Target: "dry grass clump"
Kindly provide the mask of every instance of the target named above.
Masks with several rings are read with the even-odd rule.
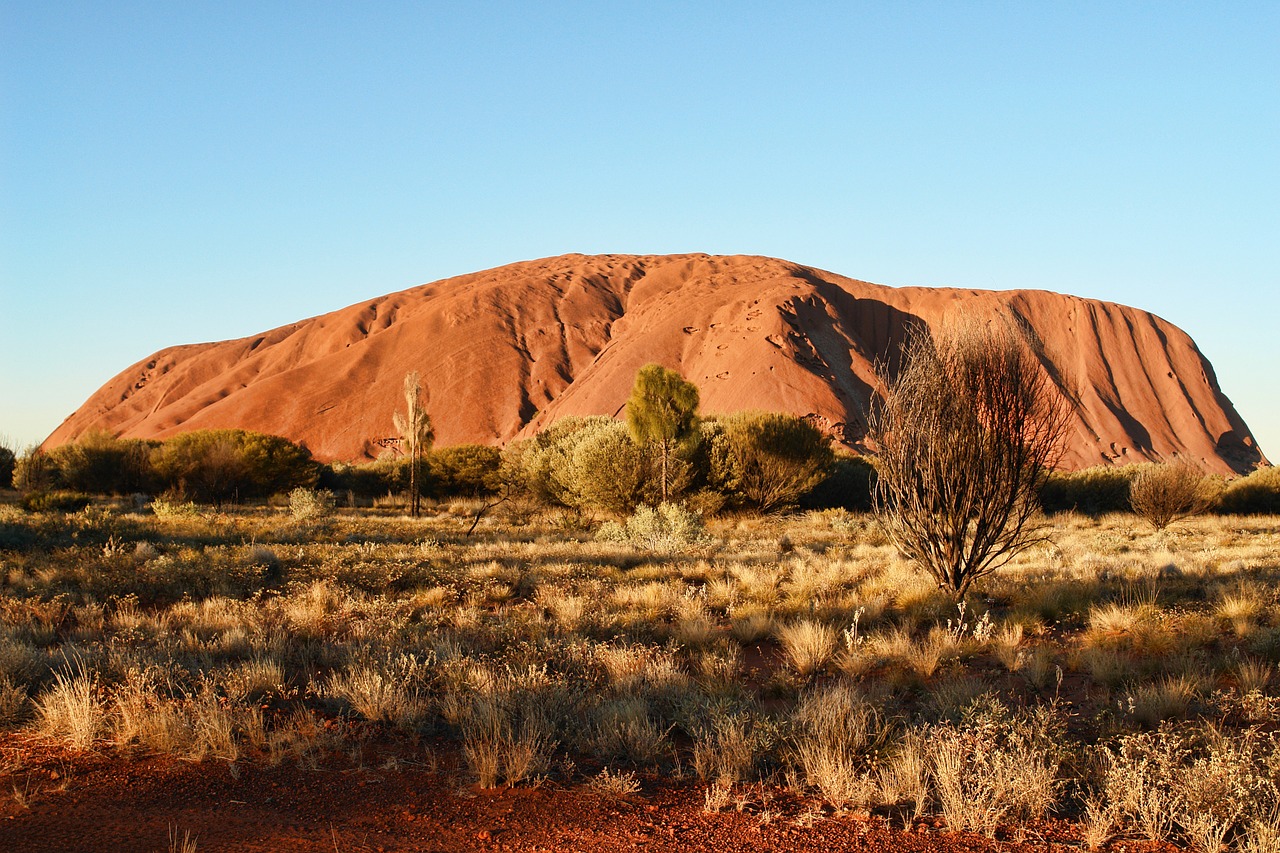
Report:
[[[55,672],[53,684],[36,699],[37,730],[43,735],[58,739],[74,750],[88,750],[106,729],[106,713],[98,680],[79,668],[68,672]]]
[[[879,786],[872,772],[878,750],[888,736],[888,729],[879,711],[850,684],[839,682],[803,695],[793,715],[795,760],[807,785],[818,790],[826,801],[838,809],[848,807],[866,809],[877,803]]]
[[[834,629],[822,623],[806,619],[780,625],[775,630],[776,635],[788,660],[800,676],[809,678],[824,669],[834,656],[839,642],[839,635]]]
[[[1012,714],[997,704],[981,703],[973,706],[959,725],[943,723],[930,730],[926,738],[933,793],[948,826],[954,830],[970,829],[993,837],[997,828],[1012,821],[1042,819],[1057,801],[1062,782],[1059,778],[1061,722],[1051,709],[1042,708],[1029,714]]]

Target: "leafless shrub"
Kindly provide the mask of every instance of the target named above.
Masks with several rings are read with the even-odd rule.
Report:
[[[878,449],[874,512],[889,538],[903,555],[930,573],[939,585],[960,598],[976,580],[998,569],[1021,551],[1042,539],[1032,522],[1040,486],[1056,458],[1069,413],[1066,401],[1031,350],[1012,329],[965,324],[942,330],[932,339],[920,331],[910,337],[903,350],[901,369],[895,377],[882,368],[885,398],[870,414],[870,437]]]
[[[588,783],[590,790],[607,798],[624,800],[637,794],[641,789],[641,785],[635,774],[629,771],[612,772],[607,766],[597,775],[591,778]]]

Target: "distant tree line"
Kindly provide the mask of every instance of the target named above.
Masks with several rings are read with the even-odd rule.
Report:
[[[0,487],[17,487],[33,509],[73,509],[88,502],[88,495],[152,495],[216,505],[261,500],[299,488],[330,490],[342,501],[400,497],[412,509],[416,495],[436,500],[478,498],[491,505],[517,497],[573,513],[623,517],[642,507],[677,501],[704,515],[730,510],[772,512],[793,507],[870,509],[882,460],[837,452],[813,422],[791,414],[756,411],[700,416],[697,388],[672,370],[649,364],[638,373],[623,422],[604,416],[564,418],[535,436],[501,447],[470,444],[433,448],[431,423],[421,403],[417,375],[405,377],[405,413],[394,413],[402,447],[366,464],[317,463],[306,448],[281,437],[237,429],[197,430],[162,440],[121,439],[100,431],[46,452],[30,447],[20,455],[0,440]],[[1268,468],[1227,483],[1179,465],[1175,471],[1151,464],[1050,473],[1037,479],[1036,504],[1046,512],[1073,511],[1094,514],[1149,509],[1153,523],[1203,509],[1232,513],[1280,513],[1280,470]],[[922,450],[906,447],[900,466],[909,477]],[[943,461],[937,467],[938,482],[949,482],[946,471],[961,464]],[[886,431],[886,436],[914,434],[900,429]]]

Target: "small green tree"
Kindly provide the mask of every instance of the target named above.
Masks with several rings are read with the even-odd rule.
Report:
[[[421,503],[421,465],[424,454],[430,449],[434,436],[430,418],[421,401],[421,380],[417,371],[412,371],[405,376],[403,388],[406,405],[405,411],[393,413],[393,424],[400,436],[402,448],[409,462],[409,491],[411,516],[417,517],[420,513]]]
[[[674,475],[672,461],[679,449],[697,441],[698,434],[698,418],[699,392],[694,384],[686,380],[676,371],[651,363],[642,367],[638,373],[626,406],[628,427],[637,444],[651,447],[656,453],[660,462],[659,478],[662,503],[669,501]]]

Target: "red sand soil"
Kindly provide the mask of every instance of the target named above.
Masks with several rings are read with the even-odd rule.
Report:
[[[387,767],[386,756],[370,745],[361,764],[346,756],[334,757],[315,768],[209,761],[198,764],[159,758],[134,759],[98,754],[72,756],[46,746],[5,747],[8,768],[0,776],[0,850],[16,853],[170,850],[169,832],[190,833],[201,852],[230,851],[589,851],[596,853],[627,851],[901,851],[927,853],[1064,851],[1081,849],[1075,828],[1063,821],[1044,822],[993,841],[977,835],[946,832],[939,821],[890,816],[834,815],[784,793],[746,786],[746,803],[717,814],[704,813],[703,784],[646,777],[643,792],[624,800],[597,795],[581,784],[482,790],[466,785],[454,759],[423,760],[402,752],[398,766]],[[1164,852],[1175,848],[1125,840],[1111,849]],[[15,770],[14,755],[24,756]]]
[[[1063,465],[1075,467],[1182,455],[1218,473],[1245,473],[1263,458],[1247,427],[1219,387],[1211,367],[1187,334],[1150,313],[1115,304],[1046,292],[885,287],[769,257],[690,255],[668,256],[570,255],[516,264],[427,284],[243,339],[167,348],[126,369],[101,388],[47,439],[46,448],[69,442],[95,428],[127,437],[152,438],[200,428],[237,427],[281,435],[306,444],[321,461],[375,458],[391,435],[405,373],[417,369],[425,381],[439,445],[506,442],[567,415],[620,414],[637,370],[649,361],[677,369],[699,386],[705,413],[722,413],[752,408],[785,411],[812,418],[837,439],[855,449],[865,432],[864,411],[877,386],[872,364],[897,350],[912,323],[934,326],[956,314],[1007,318],[1028,328],[1048,371],[1076,404]]]

